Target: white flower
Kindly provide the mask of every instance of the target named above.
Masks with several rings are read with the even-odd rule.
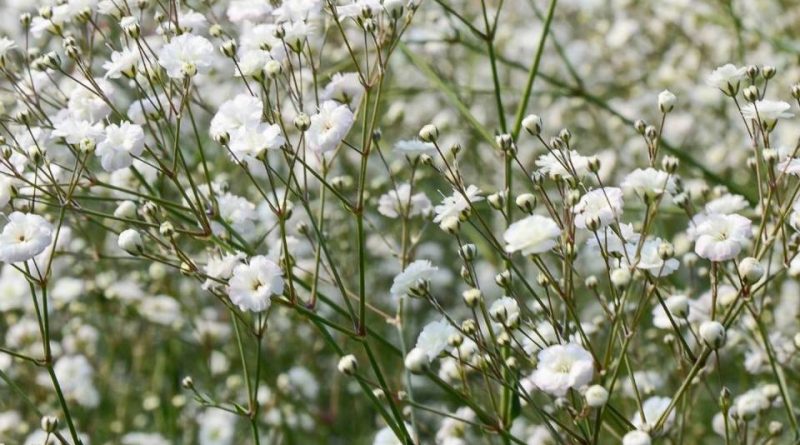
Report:
[[[503,235],[503,238],[506,243],[505,250],[509,253],[513,253],[519,251],[524,255],[529,255],[542,253],[550,250],[558,244],[558,239],[561,234],[561,230],[558,226],[555,221],[547,217],[539,215],[531,215],[510,225]]]
[[[93,145],[104,133],[104,129],[101,123],[92,124],[90,121],[74,119],[70,117],[53,123],[55,124],[51,136],[64,138],[67,143],[75,145],[90,141]]]
[[[102,167],[107,171],[111,172],[132,166],[133,160],[133,156],[139,156],[143,152],[144,146],[144,133],[141,126],[125,121],[118,125],[112,124],[106,127],[106,132],[105,139],[97,145],[95,154],[100,157]]]
[[[671,402],[671,398],[665,397],[653,396],[644,401],[642,405],[642,410],[644,413],[644,420],[638,409],[631,421],[631,423],[638,429],[643,429],[652,430],[663,414],[665,413]],[[663,429],[668,430],[673,424],[675,417],[675,411],[672,410],[663,424]]]
[[[481,202],[484,198],[480,196],[481,190],[477,187],[473,185],[469,185],[465,190],[463,195],[460,191],[455,190],[452,195],[443,199],[442,203],[434,207],[435,216],[433,221],[438,224],[448,217],[453,217],[460,218],[462,215],[470,210],[470,203]]]
[[[586,230],[588,221],[595,220],[599,221],[599,227],[604,227],[611,223],[623,213],[623,194],[621,189],[614,187],[607,187],[593,190],[583,195],[578,203],[573,210],[575,214],[575,226]]]
[[[675,193],[675,185],[674,178],[667,172],[650,168],[645,169],[636,169],[625,177],[621,184],[622,188],[633,191],[641,196],[647,195],[654,196],[660,195],[666,192],[673,194]]]
[[[5,37],[1,37],[0,40],[0,60],[4,60],[8,54],[8,52],[16,47],[16,43],[12,40]]]
[[[638,261],[635,265],[637,269],[648,271],[652,274],[660,277],[669,275],[676,270],[680,266],[680,262],[674,258],[662,259],[659,250],[664,241],[659,238],[647,239],[643,244],[640,253]],[[626,248],[627,252],[636,252],[637,246],[633,245]]]
[[[346,105],[342,105],[330,100],[322,103],[317,114],[310,117],[311,122],[310,126],[306,133],[306,136],[310,149],[318,153],[323,153],[334,150],[342,141],[349,131],[354,121],[354,115]]]
[[[489,312],[492,318],[501,323],[502,325],[511,327],[516,325],[519,320],[520,312],[518,302],[513,298],[506,296],[504,296],[493,303],[490,308]]]
[[[231,133],[229,145],[230,149],[239,161],[246,157],[257,158],[268,150],[274,150],[280,148],[286,141],[282,134],[280,126],[276,124],[269,125],[264,123],[253,126],[244,126]]]
[[[91,408],[97,406],[99,402],[99,394],[94,386],[93,381],[94,371],[91,365],[85,356],[81,355],[65,356],[58,359],[53,368],[65,397],[69,399],[73,400],[82,406]]]
[[[256,312],[264,311],[269,307],[271,302],[270,298],[274,295],[282,295],[284,287],[281,268],[272,261],[263,256],[252,257],[249,264],[240,264],[235,267],[229,282],[229,293],[231,301],[241,309]]]
[[[228,280],[232,275],[234,268],[242,263],[245,257],[244,253],[239,252],[220,256],[210,256],[205,267],[205,273],[209,278],[204,282],[203,287],[205,289],[211,288],[217,284],[217,280]]]
[[[397,298],[406,295],[416,286],[421,282],[429,280],[433,274],[438,268],[432,265],[429,260],[416,260],[410,264],[399,274],[394,279],[390,291],[392,297]]]
[[[211,408],[205,410],[196,418],[199,426],[198,441],[198,445],[232,445],[235,433],[235,424],[237,419],[236,415],[226,411]]]
[[[263,110],[263,104],[261,100],[248,94],[240,94],[233,98],[223,103],[211,121],[209,134],[216,140],[221,136],[229,133],[241,127],[247,127],[258,126],[261,122],[261,118]]]
[[[432,322],[427,324],[419,335],[417,340],[416,347],[422,350],[427,354],[429,361],[432,361],[440,355],[448,346],[448,340],[451,335],[458,333],[458,330],[449,323],[446,319],[442,318],[441,320]]]
[[[695,245],[695,253],[701,257],[716,262],[729,260],[736,257],[752,235],[750,220],[737,214],[724,215],[715,214],[708,216],[705,220],[698,224],[695,230],[697,237]]]
[[[136,74],[138,66],[140,62],[140,54],[138,50],[129,48],[125,48],[121,51],[114,51],[111,55],[111,60],[104,63],[102,68],[106,70],[105,78],[118,79],[121,75],[126,77],[131,78]]]
[[[208,40],[203,37],[190,34],[183,34],[174,38],[168,43],[162,47],[158,54],[158,61],[161,66],[165,68],[169,77],[175,79],[182,79],[186,76],[191,77],[198,73],[202,73],[208,70],[211,65],[211,61],[214,51],[214,47]]]
[[[352,110],[358,105],[364,92],[364,88],[361,83],[359,75],[351,72],[352,73],[337,73],[332,76],[331,80],[322,92],[322,100],[333,100],[349,105]]]
[[[788,111],[791,107],[789,103],[783,101],[763,100],[759,100],[754,103],[748,104],[742,107],[742,115],[749,121],[760,121],[765,129],[770,130],[774,127],[778,119],[787,119],[795,116]]]
[[[551,346],[539,352],[537,368],[530,377],[535,386],[551,395],[558,397],[564,396],[569,389],[579,389],[590,383],[593,377],[594,369],[593,359],[590,353],[579,345],[572,343],[564,345],[557,345]]]
[[[769,401],[761,389],[755,388],[757,389],[752,389],[738,396],[734,401],[734,408],[736,413],[745,420],[752,420],[756,415],[770,407]]]
[[[622,445],[651,445],[652,442],[650,436],[646,432],[638,430],[633,430],[624,435],[622,441]]]
[[[709,75],[707,82],[708,84],[721,90],[726,94],[733,95],[738,91],[740,81],[745,77],[747,69],[746,67],[737,67],[732,64],[727,64],[717,68]]]
[[[434,156],[437,152],[435,145],[430,142],[425,142],[418,139],[413,139],[411,140],[402,140],[395,143],[394,150],[412,159],[422,155]]]
[[[167,326],[172,325],[181,320],[181,307],[177,300],[171,297],[164,295],[157,295],[159,296],[147,297],[139,301],[138,311],[143,317],[151,322]]]
[[[744,197],[740,195],[726,194],[725,195],[710,201],[705,205],[704,209],[707,214],[724,214],[735,213],[748,207],[748,203]]]
[[[687,323],[687,319],[690,308],[689,301],[685,295],[673,295],[666,299],[663,306],[658,302],[654,307],[652,313],[654,326],[660,329],[665,329],[670,330],[674,329],[673,322],[679,327],[683,326]],[[667,311],[663,310],[666,305]]]
[[[398,185],[396,190],[394,189],[390,190],[379,198],[378,208],[378,212],[387,217],[392,218],[397,218],[407,213],[407,217],[429,214],[432,204],[425,194],[421,192],[411,195],[411,186],[407,183]]]
[[[8,221],[0,234],[0,261],[11,263],[26,261],[45,251],[51,243],[53,230],[52,225],[39,215],[33,214],[27,214],[16,211],[8,215]]]
[[[567,152],[563,151],[554,151],[543,155],[538,158],[535,163],[539,168],[539,172],[551,176],[572,177],[574,172],[578,177],[586,175],[589,171],[589,157],[583,156],[573,149]]]
[[[269,53],[260,49],[253,50],[248,50],[241,52],[238,57],[238,68],[234,68],[234,73],[235,77],[239,77],[243,76],[248,77],[254,77],[258,78],[263,74],[266,64],[270,60]]]

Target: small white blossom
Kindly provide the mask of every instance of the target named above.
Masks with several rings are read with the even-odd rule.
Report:
[[[272,296],[283,294],[284,284],[280,267],[272,261],[263,256],[257,256],[250,259],[249,264],[240,264],[235,267],[229,282],[229,294],[232,302],[242,310],[248,311],[259,312],[266,310],[270,305]]]
[[[505,250],[509,253],[520,252],[524,255],[529,255],[547,252],[558,244],[558,239],[561,234],[561,230],[554,220],[547,217],[539,215],[531,215],[510,225],[503,235],[503,238],[506,243]]]

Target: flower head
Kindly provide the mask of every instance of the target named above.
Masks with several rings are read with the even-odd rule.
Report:
[[[579,345],[572,343],[564,345],[557,345],[551,346],[539,352],[537,368],[531,376],[532,381],[536,387],[549,394],[558,397],[564,396],[569,389],[579,389],[589,384],[593,378],[594,364],[591,354]]]
[[[0,234],[0,261],[11,263],[26,261],[45,251],[52,241],[53,226],[38,214],[27,214],[16,211],[8,215],[8,221]]]
[[[752,236],[750,220],[737,214],[724,215],[714,213],[698,224],[695,230],[697,237],[695,245],[695,253],[701,257],[716,262],[729,260],[734,258],[738,255],[742,248]]]
[[[321,154],[334,150],[342,141],[349,131],[354,121],[354,116],[347,105],[343,105],[331,100],[321,103],[318,113],[311,116],[311,123],[306,135],[310,149]]]
[[[551,218],[539,215],[531,215],[510,225],[503,235],[503,238],[506,243],[505,250],[509,253],[513,253],[519,251],[524,255],[539,254],[550,250],[558,244],[557,240],[561,234],[561,230],[557,224]]]
[[[263,256],[252,257],[248,264],[240,264],[235,267],[229,282],[229,293],[231,301],[241,309],[256,312],[265,311],[270,305],[272,296],[283,294],[284,284],[280,267],[272,261]]]
[[[214,53],[213,44],[203,37],[190,34],[181,34],[162,47],[158,54],[158,62],[166,70],[169,77],[175,79],[182,79],[185,77],[191,77],[199,73],[207,72],[211,65],[211,59]]]

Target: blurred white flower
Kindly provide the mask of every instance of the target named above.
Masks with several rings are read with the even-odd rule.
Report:
[[[100,159],[102,167],[107,171],[111,172],[117,170],[129,167],[133,164],[133,156],[138,156],[142,154],[144,147],[144,133],[141,126],[126,121],[119,124],[112,124],[106,127],[105,132],[105,139],[98,144],[95,153]]]
[[[442,318],[441,320],[432,322],[427,324],[417,338],[416,348],[423,350],[428,356],[429,361],[436,359],[444,350],[448,348],[448,340],[451,335],[458,334],[458,330],[449,323],[446,319]]]
[[[390,291],[392,297],[397,298],[409,294],[411,290],[422,282],[427,282],[438,269],[428,260],[416,260],[408,265],[401,273],[395,276]]]
[[[396,190],[393,188],[379,198],[378,208],[378,212],[387,217],[392,218],[397,218],[404,214],[410,217],[429,214],[432,204],[424,192],[418,192],[411,196],[411,187],[409,183],[404,183],[397,186]]]
[[[505,250],[509,253],[520,252],[524,255],[529,255],[547,252],[558,244],[558,239],[561,234],[561,230],[558,226],[555,221],[547,217],[539,215],[531,215],[510,225],[503,235],[503,238],[506,243]]]

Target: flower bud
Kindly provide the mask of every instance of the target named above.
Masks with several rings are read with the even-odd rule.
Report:
[[[570,131],[568,129],[564,128],[559,132],[559,136],[558,136],[565,144],[569,144],[571,140],[572,135]]]
[[[642,135],[644,135],[646,130],[648,126],[646,122],[643,120],[639,119],[634,122],[634,127],[637,132]]]
[[[673,110],[674,106],[677,101],[677,97],[673,93],[668,90],[663,90],[658,96],[658,105],[661,112],[666,114]]]
[[[707,345],[713,349],[716,349],[723,345],[725,340],[725,328],[719,322],[713,321],[706,321],[701,325],[699,330],[700,336]]]
[[[462,297],[466,305],[471,308],[477,306],[481,302],[483,298],[482,293],[479,289],[475,288],[470,289],[466,290],[462,293]]]
[[[750,85],[743,90],[743,95],[745,99],[749,102],[754,102],[759,99],[758,98],[758,90],[756,86],[752,85]]]
[[[529,193],[525,193],[520,195],[516,198],[515,202],[518,208],[529,214],[533,212],[537,202],[536,198],[533,194]]]
[[[459,248],[459,254],[461,258],[468,262],[473,261],[477,253],[477,247],[473,244],[465,244]]]
[[[500,134],[495,137],[495,141],[498,147],[504,152],[510,152],[513,148],[513,140],[510,134]]]
[[[231,58],[235,56],[237,51],[237,45],[235,40],[231,39],[222,43],[220,47],[220,52],[227,57]]]
[[[492,207],[497,210],[502,210],[505,205],[505,192],[497,192],[487,196],[487,200]]]
[[[166,238],[170,238],[174,236],[175,234],[175,229],[172,223],[168,221],[165,221],[160,225],[159,230],[160,234],[164,237]]]
[[[141,236],[137,230],[133,229],[127,229],[119,234],[118,241],[118,246],[130,254],[135,255],[142,253],[144,245]]]
[[[600,169],[602,164],[601,163],[600,159],[596,156],[590,156],[588,159],[587,164],[588,162],[588,168],[590,172],[595,173],[599,172]]]
[[[460,346],[463,342],[463,336],[459,333],[453,333],[455,334],[451,334],[448,338],[448,345],[456,348]]]
[[[800,84],[794,84],[791,88],[791,93],[793,98],[798,99],[800,99]]]
[[[668,155],[663,158],[662,163],[662,168],[667,172],[671,174],[675,173],[679,166],[680,162],[675,156]]]
[[[427,353],[420,348],[414,348],[405,356],[404,363],[406,369],[415,374],[423,373],[429,367],[429,359]]]
[[[773,66],[766,65],[761,68],[761,73],[764,78],[768,80],[775,76],[776,72],[776,68]]]
[[[665,301],[665,305],[669,313],[675,317],[682,319],[687,317],[689,313],[690,308],[688,300],[685,295],[672,295]]]
[[[764,269],[760,262],[756,258],[750,257],[746,257],[738,264],[738,272],[745,284],[752,284],[758,282],[762,277],[764,273]]]
[[[534,136],[538,136],[541,134],[542,124],[543,126],[542,120],[538,115],[532,114],[525,117],[522,122],[522,126],[526,129],[527,132]]]
[[[58,425],[58,418],[53,416],[43,416],[41,420],[41,429],[47,433],[53,433],[57,431]]]
[[[275,78],[283,71],[283,67],[279,61],[273,60],[269,60],[264,67],[264,71],[269,78]]]
[[[495,281],[497,285],[503,288],[507,288],[511,283],[511,273],[509,270],[505,270],[495,275]]]
[[[624,435],[622,441],[622,445],[651,445],[652,441],[650,437],[646,432],[639,430],[633,430]]]
[[[439,133],[438,129],[435,125],[430,124],[423,126],[419,133],[419,137],[422,141],[427,142],[434,142],[438,139]]]
[[[631,272],[626,268],[619,268],[612,271],[610,276],[612,284],[617,288],[621,289],[627,286],[631,279]]]
[[[310,128],[311,121],[309,116],[305,113],[299,113],[294,120],[294,125],[299,131],[304,132]]]
[[[114,212],[114,217],[121,219],[134,219],[136,216],[136,204],[129,200],[125,200],[120,203],[117,207]]]
[[[449,216],[444,219],[440,224],[440,228],[446,232],[452,234],[458,233],[460,226],[461,222],[459,218],[454,216]]]
[[[603,386],[599,385],[592,385],[586,391],[584,395],[587,405],[593,408],[598,408],[604,406],[608,400],[609,396],[608,392]]]
[[[668,242],[662,242],[658,247],[658,252],[659,256],[662,260],[666,260],[674,256],[674,248],[672,244]]]
[[[353,354],[349,354],[340,358],[337,367],[339,371],[343,374],[350,376],[354,375],[356,372],[358,367],[358,363],[356,358]]]
[[[183,388],[188,389],[192,389],[194,386],[193,380],[191,376],[187,376],[182,379],[181,384]]]

